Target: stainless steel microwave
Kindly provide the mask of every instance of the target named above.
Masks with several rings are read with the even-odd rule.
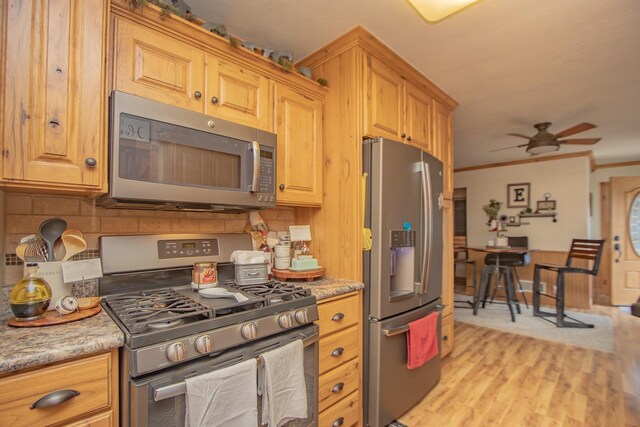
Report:
[[[276,207],[276,135],[257,129],[125,93],[113,91],[110,98],[109,153],[109,193],[98,200],[99,205],[110,208],[218,211],[243,211]]]

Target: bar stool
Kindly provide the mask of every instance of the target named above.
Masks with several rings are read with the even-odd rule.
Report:
[[[524,300],[526,307],[529,308],[527,297],[520,281],[515,267],[519,267],[529,265],[531,261],[528,253],[522,254],[513,254],[508,253],[500,255],[500,266],[509,267],[509,274],[513,282],[519,286],[517,292],[521,294]],[[510,247],[521,247],[528,248],[528,236],[515,236],[513,237],[508,237],[508,243]],[[485,265],[496,265],[497,254],[487,254],[485,257]],[[492,293],[491,302],[493,302],[498,286],[496,286]]]
[[[483,268],[479,287],[474,292],[474,305],[473,314],[477,315],[481,300],[483,309],[486,303],[493,274],[496,273],[505,281],[506,301],[505,303],[509,309],[512,321],[515,322],[514,304],[518,314],[521,314],[519,302],[515,296],[514,282],[512,280],[512,276],[511,272],[513,268],[507,266],[485,265]]]
[[[466,236],[454,236],[454,270],[457,265],[465,265],[465,274],[466,276],[467,267],[471,267],[472,277],[472,286],[475,292],[477,285],[477,265],[476,260],[468,258],[468,251],[466,247]],[[455,300],[454,303],[463,303],[463,306],[454,306],[457,308],[473,308],[468,305],[469,301],[463,301]],[[459,258],[457,255],[462,253],[465,257]]]

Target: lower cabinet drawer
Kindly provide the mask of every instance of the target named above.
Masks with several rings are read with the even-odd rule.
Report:
[[[117,425],[114,419],[114,411],[112,410],[105,413],[102,413],[76,422],[68,425],[65,427],[109,427]]]
[[[360,300],[357,294],[348,297],[342,298],[328,302],[322,302],[318,304],[318,308],[319,318],[317,322],[320,328],[320,336],[321,338],[329,334],[355,324],[360,320]]]
[[[441,343],[440,349],[441,357],[444,357],[452,351],[454,344],[454,326],[453,315],[448,315],[450,316],[443,317],[441,323]]]
[[[107,409],[111,406],[111,392],[110,373],[112,368],[110,354],[107,353],[36,370],[9,376],[0,380],[0,426],[41,426],[59,423],[96,410]],[[68,399],[56,404],[60,397]],[[41,407],[30,408],[36,404]]]
[[[350,427],[356,424],[359,419],[359,392],[356,391],[326,410],[319,414],[319,427]]]
[[[320,338],[319,349],[319,372],[322,374],[356,357],[359,353],[359,334],[357,325],[348,329],[333,334],[325,338]]]
[[[319,380],[319,412],[323,411],[327,408],[339,401],[339,400],[355,391],[359,388],[359,361],[355,359],[321,376]]]

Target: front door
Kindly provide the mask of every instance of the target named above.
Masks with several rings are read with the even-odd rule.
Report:
[[[612,241],[608,243],[611,249],[611,269],[612,297],[611,301],[613,305],[629,305],[638,301],[640,294],[640,177],[612,177],[610,181],[611,185],[611,231]]]

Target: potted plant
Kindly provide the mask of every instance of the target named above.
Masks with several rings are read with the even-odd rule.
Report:
[[[500,211],[502,203],[494,199],[490,199],[489,205],[485,205],[484,204],[483,209],[488,216],[489,216],[489,222],[490,222],[497,219],[499,211]]]

